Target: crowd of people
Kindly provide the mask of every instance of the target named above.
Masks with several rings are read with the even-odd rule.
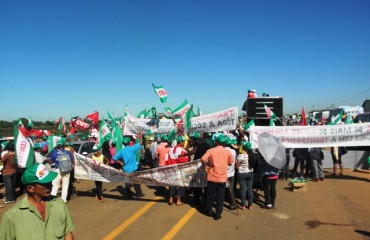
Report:
[[[180,206],[184,204],[190,204],[200,209],[204,214],[217,220],[221,218],[225,201],[228,202],[229,209],[233,210],[237,208],[252,210],[255,203],[266,209],[275,208],[277,195],[276,184],[278,179],[286,180],[290,177],[309,177],[315,182],[324,181],[324,175],[322,167],[323,154],[320,148],[298,148],[293,150],[294,162],[294,168],[289,172],[290,149],[286,149],[287,163],[281,170],[267,163],[258,150],[252,148],[242,124],[236,130],[232,131],[211,133],[207,132],[194,132],[188,135],[180,134],[174,139],[165,134],[144,136],[140,131],[137,136],[124,136],[122,142],[123,148],[116,152],[116,143],[110,140],[103,143],[100,149],[96,146],[90,156],[95,162],[108,165],[126,173],[130,173],[150,168],[155,168],[197,160],[200,160],[207,173],[207,187],[188,187],[164,186],[155,189],[168,199],[168,205]],[[12,219],[22,213],[21,208],[26,207],[34,214],[27,213],[30,220],[40,216],[44,223],[51,205],[59,205],[60,212],[55,213],[63,216],[65,228],[63,234],[66,238],[73,239],[72,232],[74,225],[65,204],[73,197],[73,184],[76,180],[73,173],[74,155],[74,150],[69,139],[62,138],[50,152],[47,148],[46,139],[39,138],[34,145],[35,155],[34,164],[26,169],[19,168],[15,160],[15,147],[13,141],[5,142],[1,154],[1,160],[4,165],[3,174],[5,193],[3,205],[15,203],[18,197],[26,193],[26,197],[20,201],[3,216],[1,228],[17,228]],[[343,166],[340,158],[345,153],[345,149],[341,147],[333,147],[331,152],[333,160],[333,174],[335,176],[339,165],[339,174],[343,176]],[[141,198],[145,195],[142,190],[140,184],[133,184],[125,183],[125,199]],[[102,189],[102,182],[95,180],[95,200],[105,202]],[[43,236],[48,236],[55,233],[55,229],[42,231]],[[8,231],[1,231],[1,239],[10,239]],[[260,201],[258,190],[263,192],[264,201]],[[16,229],[15,234],[24,234],[24,230]],[[130,189],[134,187],[135,193]],[[18,192],[14,191],[19,188]]]

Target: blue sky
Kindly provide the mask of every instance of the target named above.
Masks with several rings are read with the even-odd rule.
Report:
[[[163,112],[164,107],[175,108],[186,99],[205,113],[211,113],[238,105],[240,111],[248,89],[256,89],[258,94],[266,92],[273,96],[284,96],[284,114],[299,112],[303,106],[307,111],[332,105],[361,105],[370,92],[370,0],[330,0],[230,1],[175,0],[95,1],[10,1],[2,0],[0,4],[0,65],[1,95],[3,106],[0,115],[1,120],[15,120],[20,117],[31,116],[34,121],[55,120],[61,116],[68,120],[72,116],[84,116],[98,110],[101,116],[107,116],[107,109],[120,117],[127,103],[131,114],[136,114],[147,107],[156,107],[158,112]],[[163,86],[168,92],[168,103],[161,103],[152,88],[151,83]]]

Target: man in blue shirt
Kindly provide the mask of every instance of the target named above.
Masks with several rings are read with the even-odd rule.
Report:
[[[135,145],[130,146],[131,138],[127,137],[124,137],[122,141],[124,148],[117,152],[113,158],[113,160],[118,162],[122,167],[123,172],[127,173],[131,173],[137,171],[138,169],[138,164],[136,159],[137,153],[137,151],[141,151],[142,147],[142,133],[141,130],[138,134],[137,139],[140,141],[134,144]],[[127,198],[128,199],[132,199],[133,195],[131,191],[132,184],[134,186],[135,192],[136,192],[135,197],[142,197],[146,195],[142,193],[142,192],[140,184],[137,184],[125,183]]]

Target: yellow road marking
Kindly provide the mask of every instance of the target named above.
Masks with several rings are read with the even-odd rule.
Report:
[[[150,202],[145,205],[129,218],[125,221],[119,226],[106,236],[103,240],[110,240],[115,238],[116,237],[129,226],[134,222],[142,215],[146,212],[153,206],[158,202],[154,201],[157,200],[161,199],[161,197],[156,196],[158,197],[153,198],[154,202]]]
[[[191,208],[179,221],[162,239],[163,240],[171,240],[179,231],[190,219],[195,213],[197,211],[195,208]]]

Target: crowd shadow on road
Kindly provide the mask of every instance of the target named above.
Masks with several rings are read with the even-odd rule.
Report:
[[[370,179],[364,177],[360,177],[348,175],[344,175],[342,176],[338,175],[332,176],[334,175],[328,175],[324,177],[328,179],[343,180],[354,180],[359,181],[370,182]]]
[[[370,237],[370,232],[362,230],[355,230],[355,232],[365,236]]]

